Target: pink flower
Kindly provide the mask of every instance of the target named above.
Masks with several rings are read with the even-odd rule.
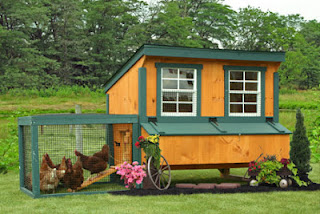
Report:
[[[131,164],[136,165],[140,164],[136,161],[135,161]]]
[[[145,165],[138,165],[138,162],[136,161],[132,163],[132,165],[125,162],[119,167],[117,167],[117,174],[121,175],[121,179],[124,179],[124,184],[126,184],[126,188],[132,187],[136,187],[136,184],[141,184],[141,181],[142,183],[144,177],[146,177],[146,173],[143,169],[145,168]]]

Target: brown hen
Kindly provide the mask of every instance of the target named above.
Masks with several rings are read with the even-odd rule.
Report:
[[[91,172],[91,174],[99,173],[103,171],[107,168],[108,162],[108,155],[109,149],[107,145],[102,146],[102,150],[98,152],[91,156],[88,156],[84,155],[76,150],[75,151],[75,155],[79,157],[82,163],[83,168]]]

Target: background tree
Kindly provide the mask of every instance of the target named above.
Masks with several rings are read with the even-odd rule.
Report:
[[[311,153],[309,148],[310,144],[308,138],[306,134],[306,129],[304,125],[304,119],[303,114],[302,114],[300,109],[298,109],[296,115],[296,120],[295,131],[294,131],[292,140],[290,143],[290,157],[291,161],[295,164],[298,170],[299,175],[302,180],[306,181],[305,175],[312,170],[310,164]]]

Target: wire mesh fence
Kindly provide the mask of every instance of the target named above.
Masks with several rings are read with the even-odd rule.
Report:
[[[33,167],[39,168],[39,176],[36,182],[40,190],[40,195],[65,193],[74,192],[105,192],[117,190],[125,190],[123,183],[120,178],[116,173],[115,166],[120,166],[124,161],[132,163],[132,124],[65,124],[61,125],[37,125],[37,136],[33,138],[31,126],[26,125],[22,126],[22,137],[20,149],[23,149],[23,187],[32,192],[35,182],[32,177]],[[37,148],[38,160],[38,165],[35,167],[32,160],[35,147]],[[31,141],[36,140],[36,145]]]

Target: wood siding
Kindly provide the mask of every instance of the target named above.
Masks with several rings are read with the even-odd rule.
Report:
[[[115,165],[121,164],[126,161],[126,162],[131,163],[132,161],[132,124],[113,124],[113,129],[114,157],[114,161]]]
[[[109,95],[109,114],[138,114],[138,69],[143,66],[145,58],[144,56],[137,61],[135,65],[130,68],[128,72],[123,75],[117,82],[117,83],[110,88],[107,92]]]
[[[276,72],[279,67],[280,63],[270,62],[261,62],[221,60],[190,59],[178,58],[154,57],[148,56],[144,64],[147,70],[147,116],[156,116],[156,111],[157,93],[156,89],[157,83],[157,70],[155,66],[155,62],[166,63],[195,64],[203,64],[203,69],[201,73],[201,116],[220,117],[224,117],[224,72],[223,65],[244,66],[260,66],[267,67],[267,70],[265,74],[265,116],[273,116],[273,73]]]
[[[276,155],[278,159],[285,158],[289,158],[289,135],[240,135],[238,136],[164,136],[160,137],[160,147],[162,151],[162,155],[167,159],[170,165],[197,165],[220,164],[247,163],[258,158],[263,152],[263,155]]]

